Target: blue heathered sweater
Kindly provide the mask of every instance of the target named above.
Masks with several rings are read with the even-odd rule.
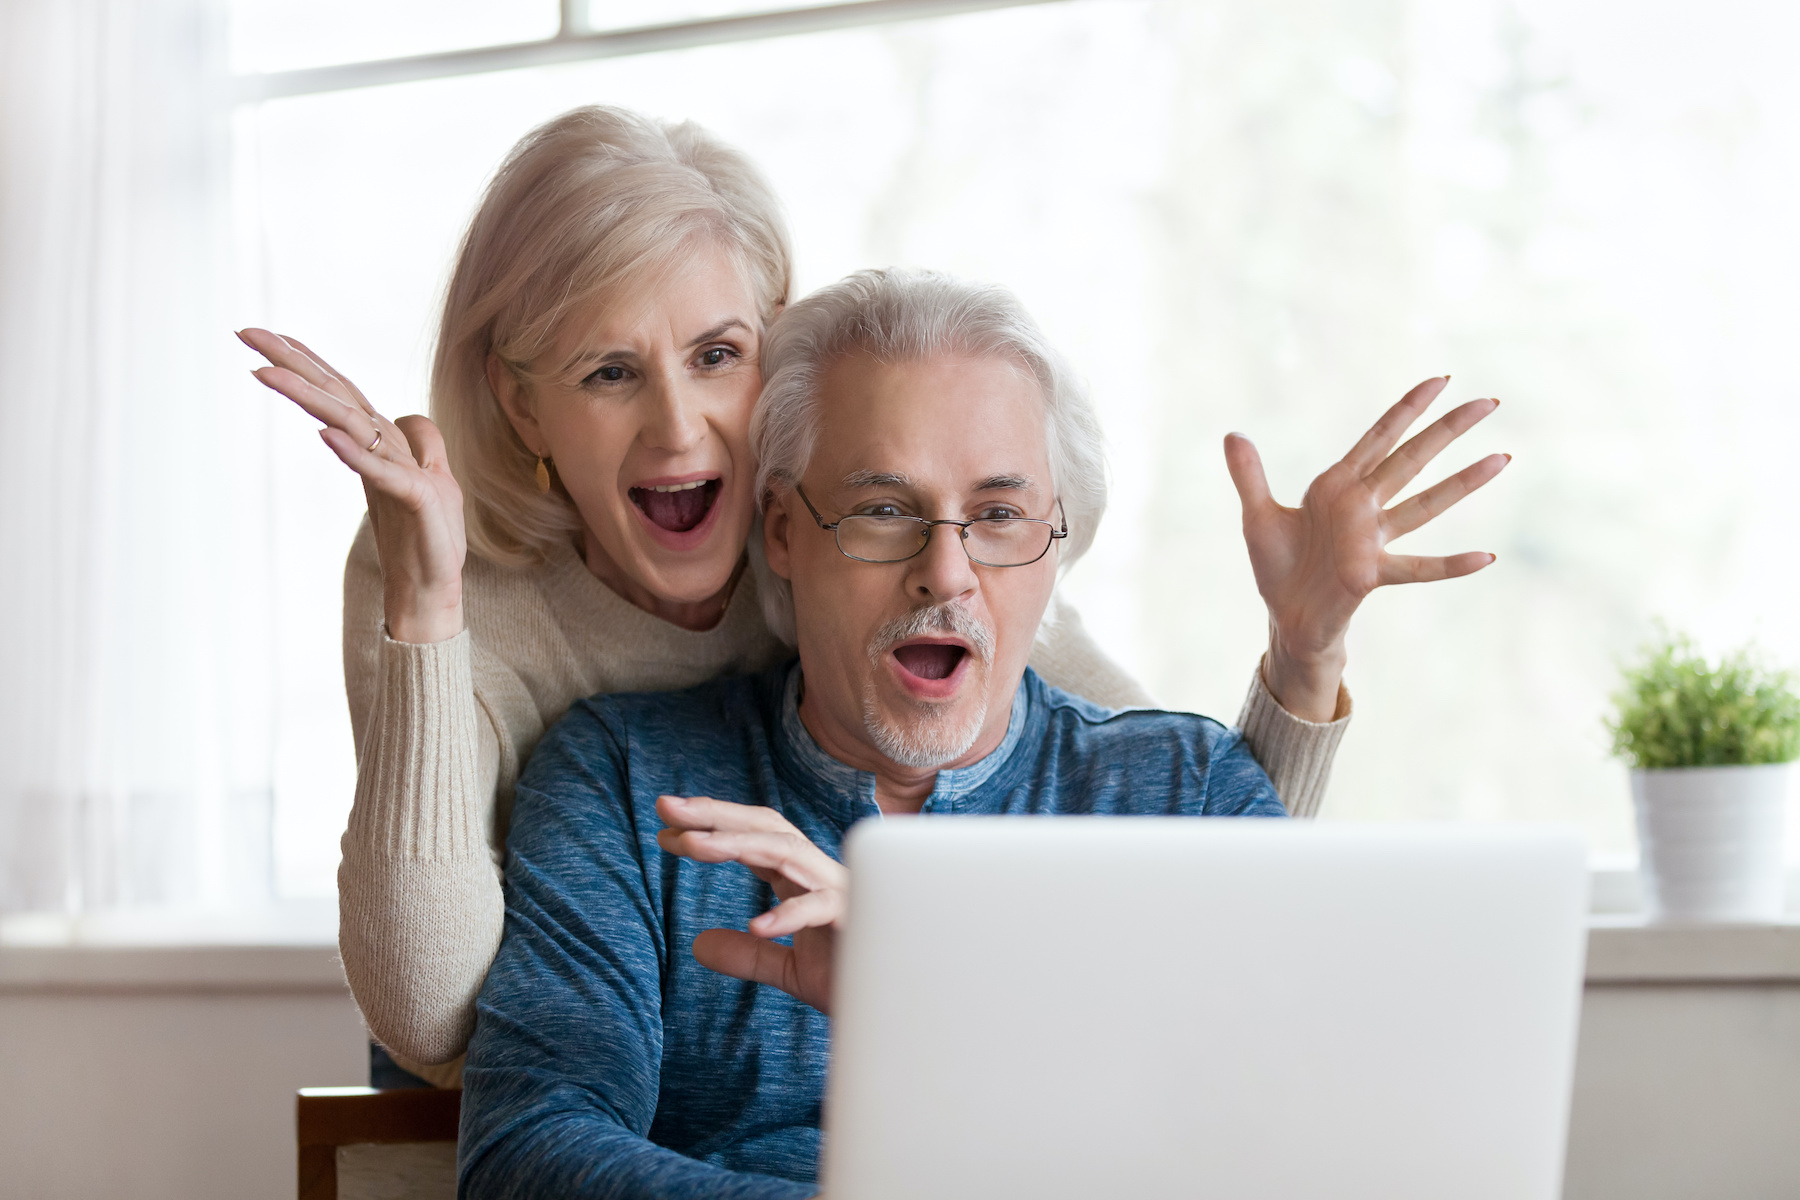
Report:
[[[739,864],[699,864],[662,853],[656,843],[658,795],[695,795],[773,807],[834,858],[854,821],[875,815],[874,778],[827,757],[807,733],[796,712],[797,669],[789,663],[760,675],[721,680],[681,693],[600,696],[576,704],[541,741],[518,784],[508,840],[505,935],[478,1002],[478,1022],[466,1061],[459,1169],[462,1196],[787,1200],[814,1193],[829,1042],[828,1018],[777,990],[716,975],[693,961],[690,942],[705,928],[738,928],[775,903],[771,890]],[[1001,747],[972,767],[940,772],[925,813],[1283,815],[1276,793],[1235,732],[1200,716],[1145,710],[1113,712],[1049,687],[1027,670]]]

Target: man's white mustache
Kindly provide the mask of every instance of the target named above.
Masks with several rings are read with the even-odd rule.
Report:
[[[952,634],[967,640],[977,658],[985,662],[991,660],[995,643],[995,635],[991,628],[958,603],[945,603],[915,610],[882,626],[872,638],[869,645],[870,658],[878,659],[896,644],[916,637],[933,634]]]

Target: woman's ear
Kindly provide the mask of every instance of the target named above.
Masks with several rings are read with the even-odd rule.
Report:
[[[777,576],[785,580],[791,579],[789,538],[794,528],[789,511],[789,504],[793,496],[792,490],[778,485],[771,485],[765,497],[763,521],[764,555],[771,571]]]
[[[540,457],[548,457],[548,450],[524,385],[498,355],[490,352],[486,359],[485,372],[488,384],[516,433],[531,452]]]

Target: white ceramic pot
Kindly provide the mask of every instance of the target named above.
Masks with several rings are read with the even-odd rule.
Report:
[[[1781,919],[1784,907],[1784,824],[1790,764],[1633,770],[1631,777],[1640,852],[1640,870],[1648,919],[1672,923],[1773,922]]]

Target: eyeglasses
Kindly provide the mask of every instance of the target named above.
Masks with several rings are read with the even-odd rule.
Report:
[[[833,532],[839,552],[854,560],[872,563],[896,563],[915,557],[927,547],[933,527],[941,525],[957,526],[966,554],[976,564],[994,567],[1013,567],[1033,564],[1045,555],[1055,540],[1068,537],[1065,513],[1061,527],[1047,521],[1025,518],[982,518],[969,521],[933,520],[907,516],[850,515],[828,524],[798,484],[795,489],[822,530]]]

